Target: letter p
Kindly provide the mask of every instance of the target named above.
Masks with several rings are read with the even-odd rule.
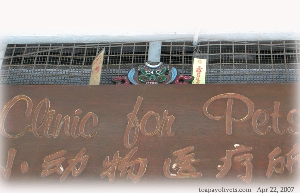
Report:
[[[209,118],[214,120],[218,120],[218,121],[224,118],[225,118],[226,122],[226,133],[227,135],[231,135],[232,133],[232,122],[243,122],[249,119],[253,115],[254,111],[254,104],[251,100],[244,96],[239,94],[233,93],[224,93],[226,94],[221,94],[213,97],[206,102],[203,107],[203,111],[205,115]],[[226,110],[225,115],[219,116],[210,114],[208,111],[208,108],[211,103],[216,100],[218,100],[219,99],[228,99],[227,102]],[[233,118],[232,116],[232,112],[234,100],[232,99],[236,99],[240,100],[246,104],[248,112],[247,113],[245,116],[239,119]]]

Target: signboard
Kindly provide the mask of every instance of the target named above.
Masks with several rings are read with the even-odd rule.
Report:
[[[193,71],[192,76],[193,74],[194,79],[192,83],[193,84],[205,84],[206,72],[206,65],[207,59],[203,59],[195,58],[193,60]]]
[[[250,84],[246,85],[154,85],[120,86],[109,85],[93,86],[4,86],[0,87],[3,91],[0,110],[1,157],[0,168],[3,182],[66,183],[90,182],[109,185],[112,183],[141,184],[150,182],[154,184],[203,184],[207,183],[222,184],[231,183],[243,185],[261,183],[283,185],[293,184],[299,175],[299,159],[300,147],[298,141],[300,120],[296,84]]]

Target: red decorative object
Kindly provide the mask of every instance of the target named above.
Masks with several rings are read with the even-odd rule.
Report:
[[[177,84],[191,84],[192,80],[193,82],[194,77],[192,76],[178,75],[175,80],[174,83]]]
[[[125,84],[130,84],[130,83],[126,76],[119,76],[121,77],[117,77],[112,79],[113,81],[116,85]]]

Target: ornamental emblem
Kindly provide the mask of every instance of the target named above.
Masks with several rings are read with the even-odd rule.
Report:
[[[147,62],[143,65],[141,65],[136,68],[132,68],[129,72],[127,76],[128,77],[123,76],[115,78],[113,78],[113,82],[117,84],[130,84],[130,83],[135,85],[142,84],[173,84],[171,83],[178,84],[189,84],[194,80],[193,76],[190,76],[178,75],[177,69],[173,67],[167,66],[160,62],[157,64],[150,64]]]

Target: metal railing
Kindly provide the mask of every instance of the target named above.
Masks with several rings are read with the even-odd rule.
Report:
[[[146,62],[148,57],[149,42],[141,42],[139,43],[128,43],[94,44],[90,43],[82,44],[8,44],[0,72],[0,84],[8,85],[51,84],[65,84],[88,85],[91,68],[91,65],[94,59],[101,50],[105,47],[105,54],[103,64],[101,80],[101,84],[113,84],[112,77],[127,75],[130,69]],[[278,83],[299,82],[300,48],[300,41],[297,40],[293,41],[287,41],[228,42],[202,42],[193,47],[192,42],[162,42],[161,51],[161,62],[176,68],[179,74],[187,75],[191,75],[192,71],[192,62],[195,52],[204,55],[208,60],[206,79],[206,83]]]

